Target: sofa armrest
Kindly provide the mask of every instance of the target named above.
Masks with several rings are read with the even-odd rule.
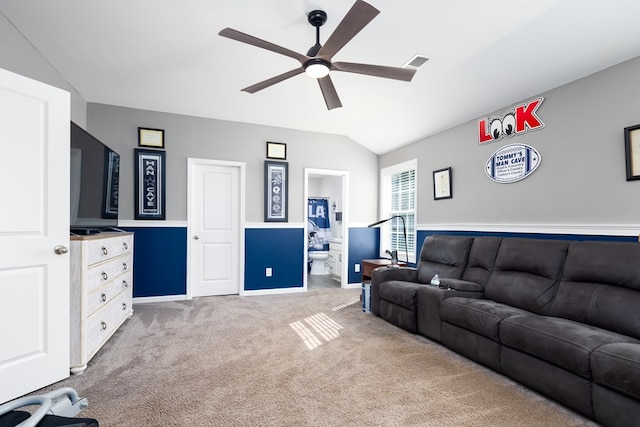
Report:
[[[483,291],[467,291],[444,287],[444,281],[442,278],[440,287],[425,285],[418,288],[417,301],[417,321],[418,333],[439,342],[441,341],[441,329],[442,321],[440,315],[440,307],[442,302],[446,299],[454,297],[459,297],[483,299]],[[458,280],[460,285],[477,284]],[[446,279],[448,281],[453,279]]]
[[[440,288],[448,289],[452,289],[460,291],[469,292],[483,292],[484,288],[480,284],[473,282],[457,279],[444,278],[440,278]]]
[[[386,281],[394,280],[412,282],[418,282],[417,269],[412,267],[394,267],[382,266],[384,267],[379,267],[373,270],[371,281],[372,286]]]
[[[381,283],[393,280],[408,282],[417,282],[418,278],[417,269],[412,267],[393,267],[383,266],[373,270],[371,277],[370,301],[371,311],[378,316],[380,315],[380,298],[379,287]]]

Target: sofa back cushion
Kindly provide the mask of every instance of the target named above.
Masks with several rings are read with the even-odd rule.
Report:
[[[462,277],[463,280],[479,284],[484,288],[494,267],[497,254],[502,238],[496,237],[485,236],[474,238],[469,254],[467,264]]]
[[[546,315],[550,313],[553,299],[561,276],[569,241],[520,238],[504,238],[499,247],[494,270],[490,276],[485,289],[485,297],[489,299],[539,314]]]
[[[433,235],[426,238],[421,249],[420,258],[417,265],[418,275],[418,281],[422,283],[429,283],[434,275],[437,274],[441,277],[446,278],[460,279],[465,268],[473,238],[464,236],[455,236]]]
[[[635,243],[605,242],[571,242],[569,249],[563,274],[552,308],[552,315],[565,318],[623,334],[640,339],[640,245]]]

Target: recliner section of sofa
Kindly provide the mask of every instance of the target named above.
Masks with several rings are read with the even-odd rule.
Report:
[[[421,285],[428,284],[435,274],[456,279],[462,277],[467,261],[473,238],[469,237],[445,236],[433,236],[424,242],[416,268],[400,267],[390,267],[378,268],[372,273],[371,288],[371,309],[373,313],[396,325],[413,333],[417,333],[417,292]],[[380,287],[379,283],[385,283],[385,287]]]
[[[431,236],[426,239],[420,257],[430,262],[413,268],[405,268],[402,274],[382,268],[373,272],[372,289],[376,288],[377,303],[388,311],[373,311],[394,324],[432,339],[469,358],[509,377],[605,425],[622,426],[640,426],[640,244],[608,242],[588,242],[514,238],[477,237],[472,239],[464,266],[451,270],[456,277],[448,278],[433,260],[462,259],[466,248],[460,236]],[[440,289],[418,280],[436,273],[441,277]],[[456,257],[449,253],[443,257],[428,252],[455,248],[454,241],[462,252]],[[402,321],[392,311],[400,306],[407,310]],[[420,276],[423,265],[430,268]]]

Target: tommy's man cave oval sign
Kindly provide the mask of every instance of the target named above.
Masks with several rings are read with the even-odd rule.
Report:
[[[503,147],[496,151],[488,160],[485,167],[485,171],[489,178],[498,183],[512,183],[524,179],[536,170],[539,165],[541,160],[541,156],[533,147],[523,144],[512,144]]]

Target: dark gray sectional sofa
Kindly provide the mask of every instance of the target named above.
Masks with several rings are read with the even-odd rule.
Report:
[[[371,308],[373,313],[408,331],[426,336],[467,357],[523,384],[602,424],[609,426],[640,426],[640,244],[611,242],[568,241],[525,238],[474,237],[433,235],[425,239],[416,268],[404,267],[380,267],[373,272],[371,284]],[[439,287],[430,286],[430,279],[437,273],[441,279]]]

